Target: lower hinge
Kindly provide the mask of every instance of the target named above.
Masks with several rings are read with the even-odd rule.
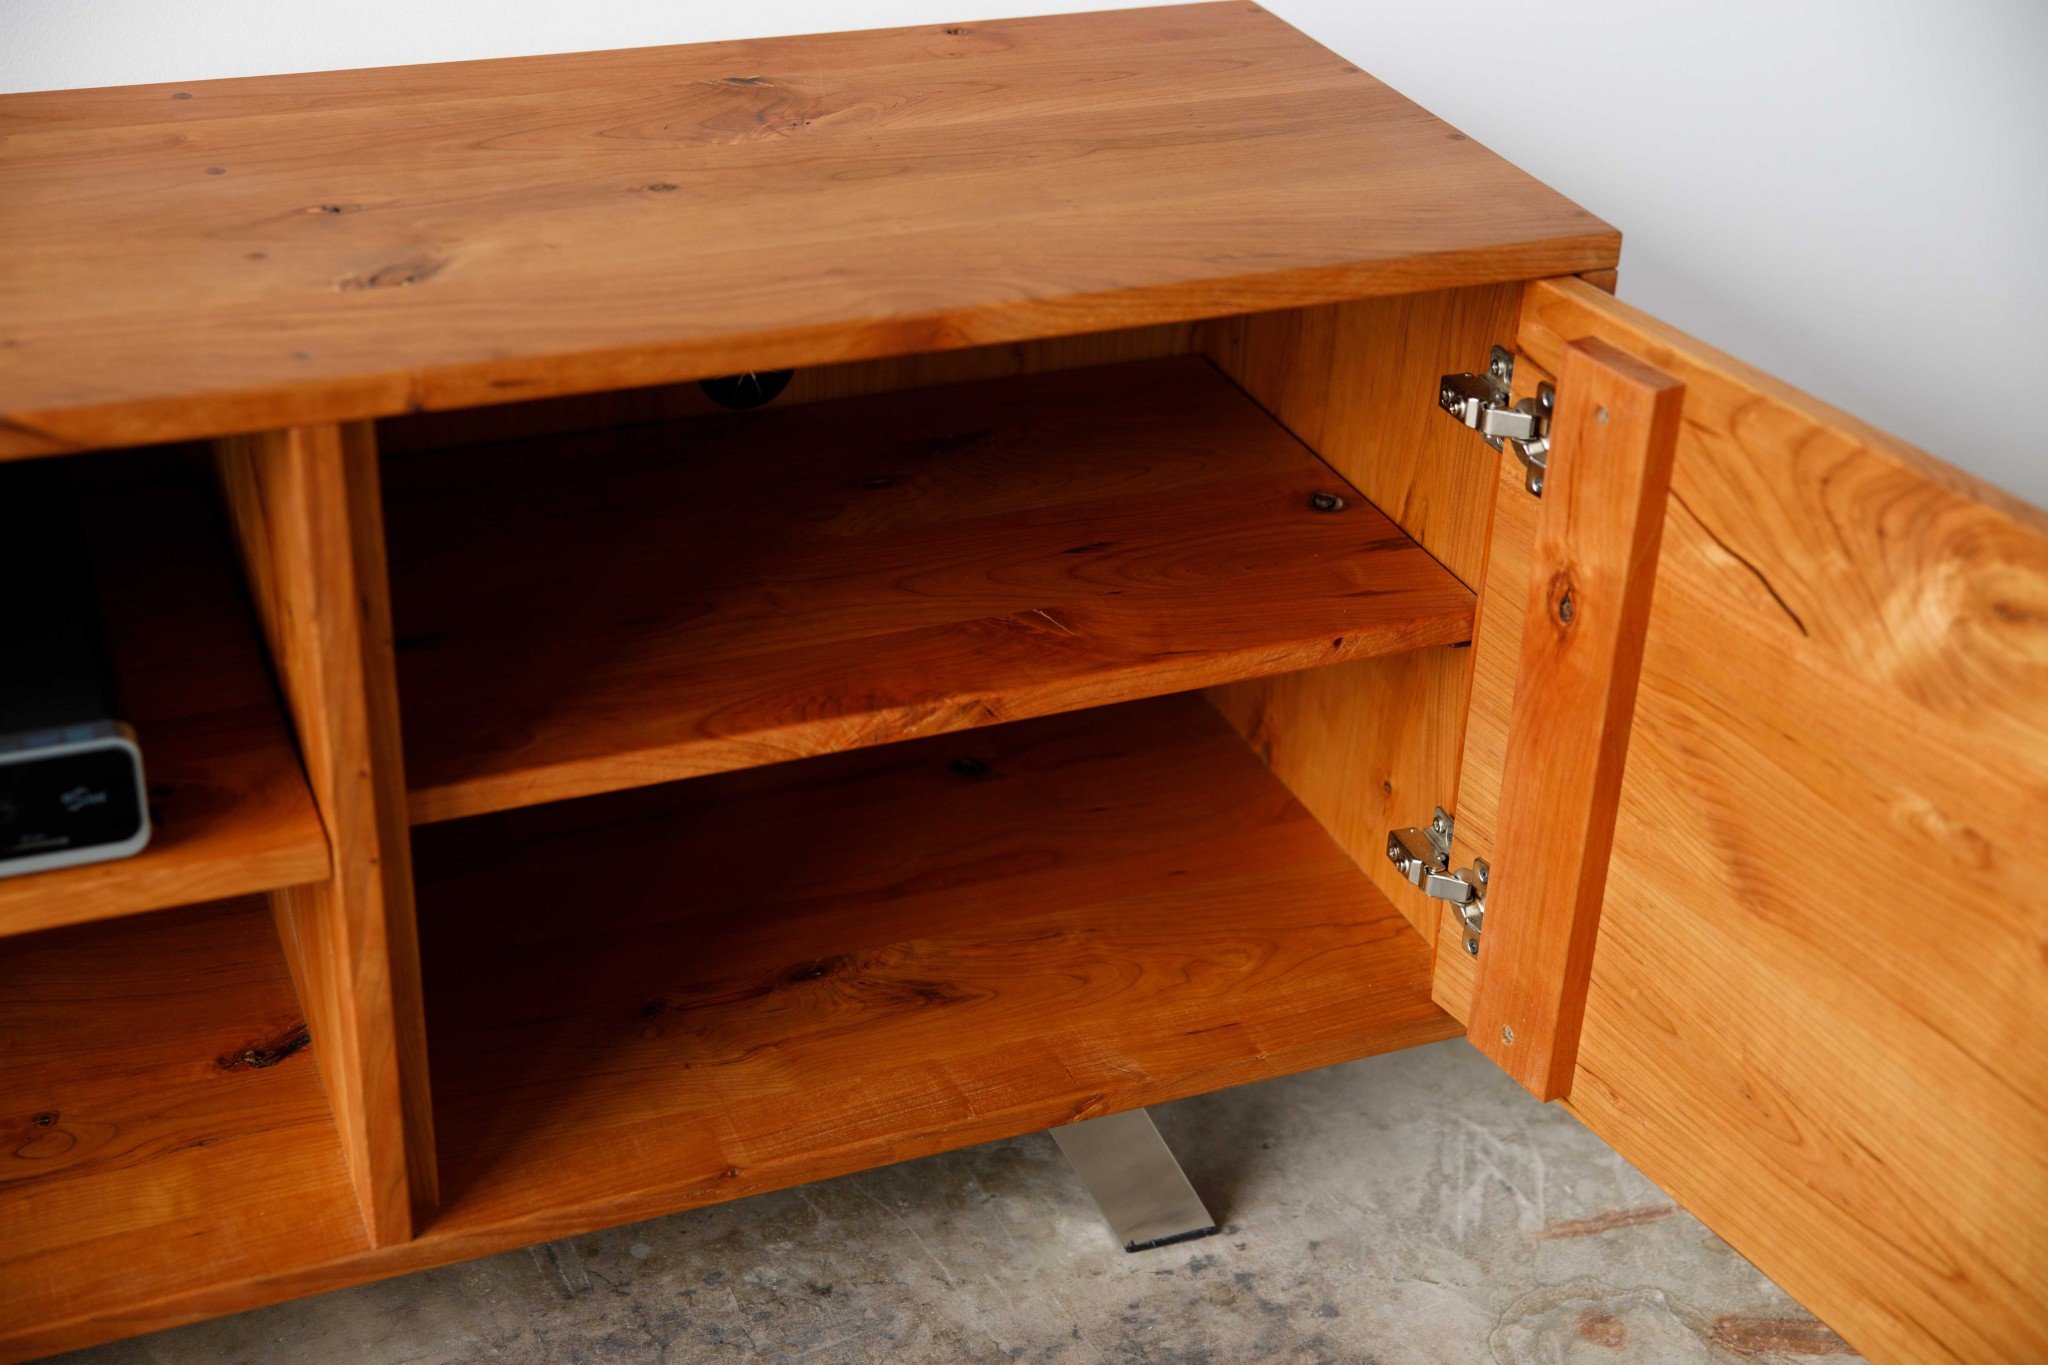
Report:
[[[1551,384],[1539,384],[1535,395],[1512,403],[1513,355],[1503,347],[1494,346],[1486,373],[1445,374],[1440,381],[1439,402],[1444,411],[1480,434],[1497,450],[1507,446],[1524,465],[1526,490],[1540,498],[1547,471],[1550,426],[1555,396]]]
[[[1386,854],[1402,876],[1429,896],[1454,906],[1464,930],[1464,946],[1469,955],[1478,955],[1489,872],[1487,860],[1474,858],[1472,865],[1451,871],[1451,848],[1454,831],[1454,820],[1439,806],[1427,828],[1408,827],[1389,831]]]

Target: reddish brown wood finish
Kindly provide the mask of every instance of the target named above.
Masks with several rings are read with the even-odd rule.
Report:
[[[1468,639],[1473,597],[1464,586],[1201,358],[1180,358],[900,393],[758,414],[393,460],[390,473],[394,589],[413,819],[439,820]],[[1316,511],[1318,493],[1342,499],[1341,510]]]
[[[1455,1033],[1428,999],[1429,947],[1202,699],[1184,695],[447,825],[419,832],[420,893],[448,1224],[536,1236],[769,1189]]]
[[[329,873],[328,843],[273,687],[205,474],[189,461],[137,461],[126,468],[87,471],[85,480],[89,542],[100,572],[102,604],[125,709],[143,751],[155,825],[149,846],[133,858],[0,881],[0,936],[321,880]]]
[[[370,1248],[313,1064],[318,1046],[255,1069],[235,1059],[291,1039],[301,1019],[267,918],[250,902],[0,942],[0,1035],[29,1041],[0,1058],[0,1122],[13,1137],[0,1169],[0,1359],[54,1351],[1192,1093],[1456,1035],[1457,1025],[1429,1001],[1429,947],[1202,700],[1181,696],[435,827],[418,835],[445,1201],[414,1240]]]
[[[5,96],[0,115],[0,456],[242,432],[1083,332],[1605,268],[1619,255],[1614,230],[1251,3],[1230,3],[446,65]]]
[[[1633,715],[1684,389],[1678,382],[1601,340],[1586,340],[1566,345],[1522,628],[1520,665],[1504,771],[1502,813],[1468,1029],[1473,1043],[1542,1100],[1569,1094]]]
[[[221,486],[334,856],[330,878],[273,896],[279,929],[315,1039],[371,1241],[381,1245],[411,1236],[414,1205],[432,1207],[436,1186],[413,916],[413,898],[374,432],[365,424],[294,429],[223,442],[216,454]]]
[[[353,1184],[271,916],[259,898],[56,930],[0,942],[0,1345],[0,1360],[23,1359],[163,1324],[155,1304],[176,1300],[186,1317],[215,1315],[259,1301],[249,1287],[287,1269],[360,1256],[368,1246]]]

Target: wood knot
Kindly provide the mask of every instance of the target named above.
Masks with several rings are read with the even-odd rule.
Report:
[[[55,1111],[45,1111],[30,1116],[27,1130],[16,1142],[11,1151],[12,1157],[29,1161],[51,1161],[65,1156],[78,1147],[79,1139],[76,1134],[57,1126],[61,1114]]]
[[[1569,567],[1557,569],[1551,576],[1548,589],[1549,617],[1561,637],[1569,632],[1582,604],[1578,601],[1575,582]]]
[[[252,1070],[265,1069],[277,1065],[307,1047],[311,1041],[309,1027],[304,1021],[298,1021],[287,1027],[271,1039],[245,1048],[237,1053],[224,1054],[216,1060],[220,1070],[229,1071],[245,1068]]]
[[[834,956],[794,966],[785,975],[785,984],[794,986],[820,980],[844,973],[853,965],[851,959],[843,955]]]
[[[447,266],[445,260],[419,259],[390,264],[367,274],[351,276],[342,280],[337,287],[346,292],[404,287],[426,282]]]

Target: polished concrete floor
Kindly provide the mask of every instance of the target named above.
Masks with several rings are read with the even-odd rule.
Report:
[[[1156,1120],[1225,1229],[1221,1236],[1133,1255],[1116,1246],[1049,1139],[1040,1134],[336,1293],[81,1353],[75,1362],[408,1362],[536,1361],[1069,1362],[1786,1362],[1854,1356],[1774,1285],[1562,1111],[1534,1103],[1462,1041],[1159,1107]]]

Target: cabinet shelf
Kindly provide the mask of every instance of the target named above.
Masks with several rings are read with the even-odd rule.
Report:
[[[386,487],[412,819],[425,823],[1470,639],[1473,594],[1205,360],[1183,357],[792,407],[786,410],[483,446],[387,462]]]
[[[0,936],[318,881],[329,872],[328,843],[268,672],[206,476],[194,466],[170,457],[136,457],[129,468],[104,471],[86,496],[86,525],[99,574],[109,643],[128,715],[142,749],[154,820],[150,844],[127,859],[0,880]]]
[[[370,1247],[310,1046],[293,1051],[304,1019],[266,907],[253,897],[116,924],[75,926],[0,944],[0,1087],[17,1104],[0,1121],[0,1355],[31,1354],[268,1302],[1248,1081],[1455,1036],[1459,1027],[1430,1000],[1430,948],[1203,699],[1179,695],[436,826],[418,833],[416,854],[443,1201],[414,1241]]]
[[[367,1250],[361,1217],[311,1047],[303,1046],[304,1020],[268,909],[257,897],[115,923],[78,925],[0,943],[0,1181],[0,1358],[23,1358],[94,1339],[110,1320],[148,1324],[157,1301],[235,1306],[262,1298],[264,1282]]]
[[[1186,694],[436,827],[418,833],[416,850],[444,1211],[427,1235],[508,1244],[714,1201],[1453,1035],[1457,1027],[1430,1002],[1430,948],[1201,697]]]

